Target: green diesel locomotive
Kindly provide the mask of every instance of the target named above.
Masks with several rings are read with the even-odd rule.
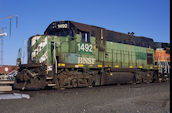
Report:
[[[149,83],[158,80],[158,70],[154,64],[154,43],[152,39],[144,37],[137,37],[131,34],[126,34],[108,30],[104,28],[90,25],[83,24],[71,21],[57,21],[51,23],[45,31],[43,35],[38,35],[30,37],[28,41],[28,63],[19,65],[20,68],[16,77],[14,88],[19,89],[43,89],[47,87],[58,88],[86,87],[98,86],[103,85],[123,83],[143,83],[141,82]]]

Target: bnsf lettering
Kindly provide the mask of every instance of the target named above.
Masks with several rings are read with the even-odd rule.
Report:
[[[95,64],[95,58],[90,58],[78,57],[78,63],[81,64]]]

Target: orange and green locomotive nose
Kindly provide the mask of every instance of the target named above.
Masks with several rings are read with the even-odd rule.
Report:
[[[155,53],[155,62],[158,62],[158,60],[161,62],[166,62],[164,61],[170,62],[170,55],[171,54],[167,53],[167,50],[159,49],[160,50],[156,50]]]

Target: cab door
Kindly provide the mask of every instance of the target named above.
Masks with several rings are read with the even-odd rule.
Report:
[[[58,49],[57,44],[55,42],[51,42],[51,63],[56,70],[57,67],[59,62]]]

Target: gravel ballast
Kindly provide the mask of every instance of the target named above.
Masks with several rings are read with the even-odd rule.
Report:
[[[51,90],[31,91],[22,91],[19,93],[29,94],[31,99],[20,99],[4,100],[0,100],[0,113],[170,113],[170,83],[166,82],[167,83],[155,83],[147,84],[125,85],[117,85],[105,86],[89,88],[79,88],[60,90]]]

